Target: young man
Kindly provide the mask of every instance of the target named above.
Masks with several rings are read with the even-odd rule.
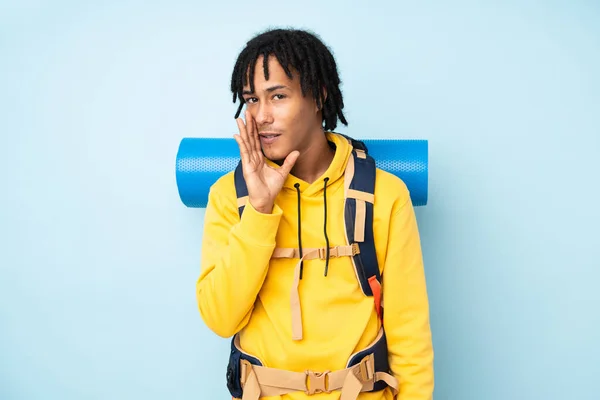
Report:
[[[339,120],[346,125],[336,63],[328,48],[314,35],[300,30],[270,30],[250,40],[236,62],[231,82],[234,101],[241,100],[236,116],[239,134],[234,135],[240,150],[241,164],[236,171],[224,175],[211,188],[205,216],[201,269],[196,289],[199,312],[209,328],[222,337],[233,337],[226,382],[233,398],[254,399],[368,399],[431,400],[433,389],[433,356],[426,285],[417,225],[408,189],[398,177],[369,165],[370,156],[349,138],[332,132]],[[237,118],[245,104],[245,122]],[[375,244],[370,262],[368,242]],[[370,267],[376,270],[372,277],[364,274]],[[375,185],[372,192],[359,189]]]

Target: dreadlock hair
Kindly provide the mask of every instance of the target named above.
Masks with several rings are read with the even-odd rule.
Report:
[[[291,67],[298,72],[303,97],[309,90],[316,101],[317,107],[322,110],[323,126],[324,130],[333,130],[337,125],[338,118],[344,125],[348,125],[342,111],[344,106],[342,94],[339,87],[341,82],[338,74],[335,60],[330,50],[316,35],[307,31],[294,29],[272,29],[258,35],[247,42],[245,47],[238,56],[231,78],[231,88],[234,104],[238,98],[241,102],[234,118],[238,118],[245,102],[242,95],[244,86],[249,82],[251,91],[254,92],[254,78],[255,66],[259,57],[263,56],[263,72],[266,80],[269,80],[268,59],[270,55],[275,56],[288,77],[292,78]],[[322,101],[323,88],[327,94],[323,105]]]

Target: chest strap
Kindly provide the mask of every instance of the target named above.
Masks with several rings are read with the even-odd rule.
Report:
[[[300,279],[300,273],[302,261],[312,259],[325,259],[327,252],[325,246],[321,248],[309,248],[303,249],[303,255],[296,264],[294,271],[294,277],[290,297],[292,336],[292,340],[301,340],[303,337],[303,333],[301,313],[301,304],[298,290]],[[329,247],[329,257],[355,256],[360,251],[357,244]],[[299,249],[295,248],[276,248],[273,253],[272,258],[299,258]]]
[[[357,244],[340,246],[329,247],[330,252],[329,255],[330,258],[347,256],[353,256],[359,253],[360,250]],[[300,253],[298,248],[275,248],[271,258],[283,258],[296,259],[300,258]],[[320,259],[326,259],[326,250],[325,246],[320,248],[303,248],[303,260]]]

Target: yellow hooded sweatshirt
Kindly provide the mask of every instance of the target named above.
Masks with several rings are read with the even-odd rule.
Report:
[[[325,260],[317,258],[303,261],[303,275],[298,287],[301,308],[302,340],[293,340],[290,295],[294,281],[294,272],[298,259],[272,258],[275,248],[298,248],[298,207],[300,202],[301,226],[301,246],[305,248],[325,247],[325,218],[330,247],[346,244],[344,217],[344,173],[352,148],[346,139],[334,133],[327,133],[328,140],[336,146],[334,158],[326,172],[311,184],[289,175],[276,199],[273,211],[269,214],[260,213],[247,203],[240,219],[238,209],[233,172],[223,175],[211,188],[205,216],[200,275],[196,287],[197,301],[200,313],[207,326],[219,336],[230,337],[238,333],[242,350],[260,359],[268,367],[300,372],[344,369],[351,355],[367,347],[376,338],[381,323],[374,306],[374,299],[363,294],[350,257],[329,258],[328,274],[324,276]],[[377,256],[382,278],[383,323],[386,334],[391,372],[399,381],[398,400],[431,400],[434,386],[433,352],[429,319],[429,308],[418,228],[408,189],[399,178],[378,168],[376,178],[373,227]],[[269,398],[280,400],[336,400],[340,398],[340,391],[309,396],[302,391]],[[360,393],[359,400],[390,400],[395,398],[388,387],[385,391]]]

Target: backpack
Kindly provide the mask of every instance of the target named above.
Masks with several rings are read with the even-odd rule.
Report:
[[[380,391],[390,385],[395,396],[398,392],[398,382],[390,373],[388,357],[387,341],[383,326],[383,316],[381,280],[375,248],[373,230],[373,215],[376,168],[375,160],[369,155],[367,147],[364,143],[340,134],[354,147],[345,172],[345,200],[344,219],[348,248],[352,246],[352,251],[347,253],[351,258],[357,279],[364,294],[374,299],[374,306],[382,325],[378,336],[368,347],[352,355],[348,361],[344,372],[357,373],[357,387],[348,387],[348,378],[338,389],[355,399],[367,384],[367,391]],[[264,370],[261,360],[243,351],[240,346],[238,334],[232,340],[226,378],[229,391],[233,399],[241,399],[245,397],[254,400],[258,399],[265,385],[269,388],[268,381],[260,383],[253,369],[263,368],[263,378],[271,369]],[[291,377],[286,371],[277,371],[275,382],[276,393],[287,393],[298,389],[290,389],[292,382],[301,378],[303,385],[295,382],[298,386],[305,386],[308,394],[327,392],[332,389],[327,386],[324,381],[329,373],[315,373],[307,370],[306,377],[298,378],[294,372]],[[234,179],[240,218],[243,213],[245,202],[248,192],[243,176],[241,160],[234,171]],[[243,390],[243,382],[250,385],[248,394]],[[309,392],[304,380],[311,380],[311,388]],[[282,384],[281,379],[287,382],[290,387]]]

